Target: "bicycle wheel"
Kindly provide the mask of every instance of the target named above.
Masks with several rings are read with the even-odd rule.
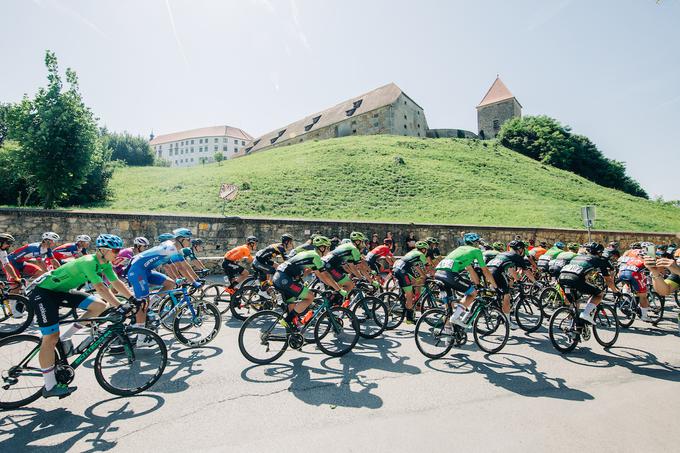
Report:
[[[450,351],[453,345],[453,337],[449,334],[444,334],[444,328],[447,320],[446,313],[444,309],[435,308],[427,311],[421,316],[416,325],[414,334],[416,345],[420,352],[428,358],[437,359],[442,357]]]
[[[652,323],[655,327],[661,321],[663,320],[663,316],[665,309],[665,298],[659,295],[653,291],[649,291],[648,295],[649,305],[649,315],[652,320]]]
[[[243,286],[236,291],[231,300],[230,309],[232,316],[237,319],[243,321],[254,313],[263,309],[264,305],[271,301],[262,297],[259,293],[259,287],[255,286]]]
[[[314,334],[316,342],[319,348],[326,354],[333,357],[339,357],[351,351],[358,340],[359,336],[359,327],[355,317],[349,309],[342,307],[336,306],[325,312],[320,316],[314,328]]]
[[[158,314],[160,321],[160,325],[165,329],[169,331],[173,331],[174,321],[177,315],[177,311],[171,314],[170,312],[174,309],[175,304],[172,298],[168,295],[160,302],[158,310]],[[183,294],[178,292],[175,296],[179,302],[183,298]]]
[[[114,334],[101,345],[94,362],[94,369],[96,380],[102,388],[113,394],[121,396],[131,396],[146,390],[156,383],[163,373],[167,363],[167,349],[161,337],[151,330],[137,327],[126,327],[124,334]],[[145,335],[144,346],[136,347],[137,335]]]
[[[0,338],[18,334],[22,332],[32,323],[34,315],[34,310],[32,305],[28,304],[28,300],[25,296],[13,294],[10,294],[4,297],[0,305]]]
[[[238,337],[238,343],[240,351],[247,360],[257,364],[268,364],[278,359],[284,353],[288,346],[288,333],[285,327],[279,323],[284,318],[281,314],[270,310],[266,310],[254,314],[245,321],[241,327]]]
[[[541,308],[543,312],[544,316],[549,318],[554,311],[558,308],[564,305],[564,301],[560,293],[556,288],[552,287],[545,287],[541,292],[538,297]]]
[[[41,337],[30,335],[22,334],[3,338],[0,342],[0,409],[14,409],[31,403],[40,397],[44,381],[38,359],[38,355],[34,352],[41,342]],[[59,353],[57,349],[57,360],[59,360]]]
[[[482,350],[490,354],[498,352],[505,346],[509,337],[509,327],[507,319],[501,310],[495,307],[486,306],[478,315],[474,321],[473,326],[473,335],[476,343]]]
[[[403,322],[405,315],[404,304],[399,294],[392,292],[384,292],[378,296],[386,305],[388,313],[388,319],[386,327],[387,330],[391,330],[396,328]]]
[[[525,296],[518,301],[515,307],[514,314],[517,325],[523,330],[528,333],[534,332],[540,328],[543,321],[543,312],[541,308],[541,302],[533,296]]]
[[[365,297],[354,305],[352,311],[358,323],[360,336],[364,338],[372,339],[377,337],[383,333],[386,327],[388,318],[388,311],[386,306],[380,299],[373,297]]]
[[[626,328],[630,327],[633,323],[635,319],[636,315],[635,308],[636,304],[633,295],[624,292],[616,302],[615,306],[618,314],[617,319],[620,326]]]
[[[213,303],[217,307],[221,314],[226,314],[230,308],[232,296],[227,286],[220,284],[214,284],[206,286],[202,290],[202,298],[208,302]]]
[[[192,303],[195,313],[193,316],[189,306],[184,306],[175,317],[173,325],[173,331],[176,339],[185,346],[193,347],[197,347],[205,345],[211,342],[216,336],[220,330],[221,326],[221,316],[219,311],[216,306],[211,303],[201,300]]]
[[[610,305],[600,304],[596,309],[595,315],[593,317],[593,332],[597,342],[605,348],[613,347],[619,335],[619,325],[615,311]]]
[[[580,336],[576,329],[576,312],[570,307],[561,307],[554,312],[549,322],[549,337],[555,349],[562,353],[567,353],[573,350],[579,342]]]

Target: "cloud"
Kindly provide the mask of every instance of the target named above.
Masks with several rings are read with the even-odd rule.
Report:
[[[268,13],[273,14],[277,11],[276,10],[273,4],[270,0],[250,0],[253,5],[259,6],[265,9]]]
[[[169,0],[165,0],[166,7],[168,12],[171,28],[180,54],[183,60],[188,67],[189,63],[182,44],[179,38],[174,20],[174,18],[170,4]]]
[[[302,29],[299,18],[299,11],[298,6],[296,0],[290,0],[291,8],[291,13],[296,33],[299,39],[305,48],[310,49],[310,45],[306,35]]]
[[[95,32],[106,40],[110,39],[108,35],[94,23],[82,15],[76,10],[56,0],[49,0],[45,1],[41,0],[33,0],[34,4],[43,8],[48,7],[52,7],[78,21]]]
[[[552,4],[547,2],[547,6],[536,11],[536,12],[533,16],[531,21],[527,27],[527,31],[532,31],[545,24],[561,13],[564,9],[568,7],[572,0],[562,0],[561,2]]]

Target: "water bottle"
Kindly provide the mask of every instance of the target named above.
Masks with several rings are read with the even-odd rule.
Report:
[[[86,350],[92,343],[93,339],[92,335],[90,335],[85,339],[75,348],[74,353],[76,354],[80,354]]]
[[[313,313],[312,310],[309,310],[302,318],[302,320],[301,320],[303,324],[307,324],[312,318],[313,317]]]

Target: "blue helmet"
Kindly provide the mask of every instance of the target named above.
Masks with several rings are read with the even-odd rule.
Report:
[[[100,234],[96,239],[95,243],[97,248],[121,249],[124,246],[123,241],[119,236],[108,234]]]
[[[466,233],[463,238],[465,243],[468,244],[475,244],[473,243],[478,242],[482,239],[481,238],[478,234],[474,233]]]
[[[179,238],[190,238],[192,237],[192,233],[189,229],[185,228],[179,228],[174,230],[173,231],[174,237]]]
[[[555,243],[554,246],[560,249],[564,249],[565,245],[562,241],[559,241]]]
[[[157,239],[160,242],[165,242],[165,241],[174,239],[175,237],[176,236],[171,233],[163,233],[158,236]]]

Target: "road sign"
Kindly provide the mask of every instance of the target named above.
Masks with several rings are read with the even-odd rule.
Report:
[[[581,206],[581,212],[584,225],[588,231],[588,237],[589,243],[591,240],[591,230],[594,226],[596,217],[596,211],[595,206]]]
[[[235,199],[238,193],[238,188],[236,185],[223,183],[220,188],[219,197],[224,200],[231,201]]]

